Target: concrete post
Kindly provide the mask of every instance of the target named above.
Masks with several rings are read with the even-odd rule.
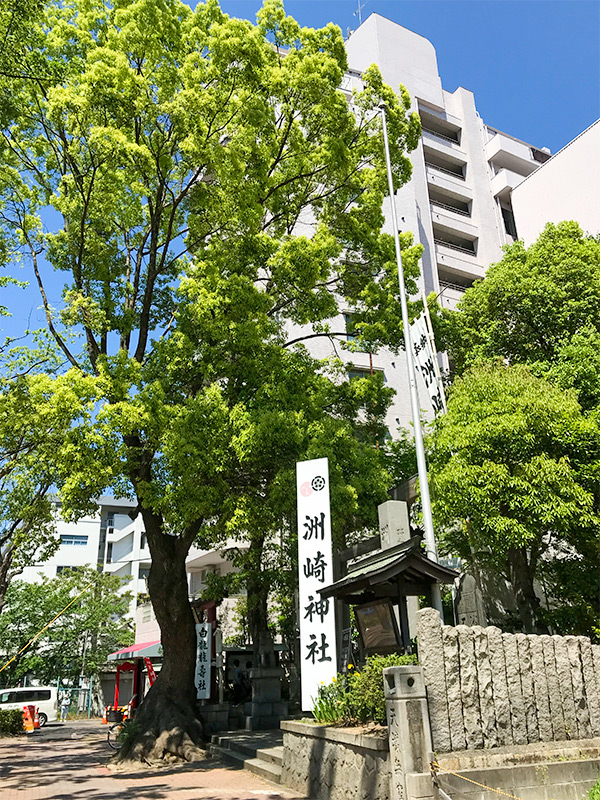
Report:
[[[422,667],[414,666],[387,667],[383,671],[384,689],[389,730],[389,742],[391,773],[390,800],[409,800],[406,783],[406,776],[411,773],[427,773],[432,745],[425,686]]]

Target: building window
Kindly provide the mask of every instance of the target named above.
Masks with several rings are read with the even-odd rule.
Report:
[[[113,543],[109,542],[107,546],[106,559],[106,563],[111,563],[112,561],[112,555]]]
[[[141,567],[139,568],[139,572],[138,574],[140,579],[148,580],[150,569],[150,567]]]
[[[144,532],[142,532],[141,537],[140,545],[140,549],[144,550],[147,549],[147,534]]]
[[[518,239],[516,225],[514,217],[513,212],[509,209],[502,207],[501,209],[506,233],[513,237],[514,239]]]
[[[60,574],[64,572],[73,571],[77,569],[76,567],[70,566],[57,566],[56,571],[56,575]]]
[[[355,315],[348,313],[344,315],[346,335],[346,341],[350,342],[356,340],[355,322]]]
[[[376,375],[381,374],[385,383],[385,375],[384,371],[379,369],[375,369],[371,372],[371,368],[351,367],[347,372],[349,380],[353,380],[363,378],[370,378]]]
[[[88,542],[88,536],[79,534],[61,534],[61,544],[66,545],[86,546]]]

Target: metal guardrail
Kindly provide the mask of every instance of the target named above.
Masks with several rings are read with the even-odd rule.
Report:
[[[453,144],[460,145],[459,140],[446,135],[439,132],[426,127],[422,125],[422,131],[428,133],[445,141],[447,141]]]
[[[436,200],[430,200],[431,204],[438,207],[442,208],[467,217],[471,217],[470,211],[465,211],[463,210]]]
[[[465,179],[463,172],[457,173],[445,168],[427,161],[425,161],[425,166],[441,172],[452,176],[460,180],[464,181]]]
[[[475,255],[475,249],[470,249],[444,241],[445,240],[434,239],[435,244],[441,245],[470,255]]]

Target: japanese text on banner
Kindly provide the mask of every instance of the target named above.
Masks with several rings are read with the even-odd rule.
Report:
[[[195,678],[194,682],[197,690],[197,699],[209,699],[211,687],[211,623],[196,623],[196,639],[197,643],[196,664]]]
[[[320,685],[328,683],[335,677],[337,670],[334,600],[320,598],[319,590],[333,582],[332,549],[329,491],[328,460],[324,458],[297,463],[297,489],[300,621],[302,710],[311,710]]]

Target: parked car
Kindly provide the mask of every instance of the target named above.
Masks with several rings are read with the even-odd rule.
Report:
[[[58,717],[58,700],[56,687],[17,687],[0,690],[0,710],[11,710],[15,709],[22,710],[24,705],[33,705],[37,707],[39,712],[39,716],[40,726],[44,726],[48,721],[56,721]]]

